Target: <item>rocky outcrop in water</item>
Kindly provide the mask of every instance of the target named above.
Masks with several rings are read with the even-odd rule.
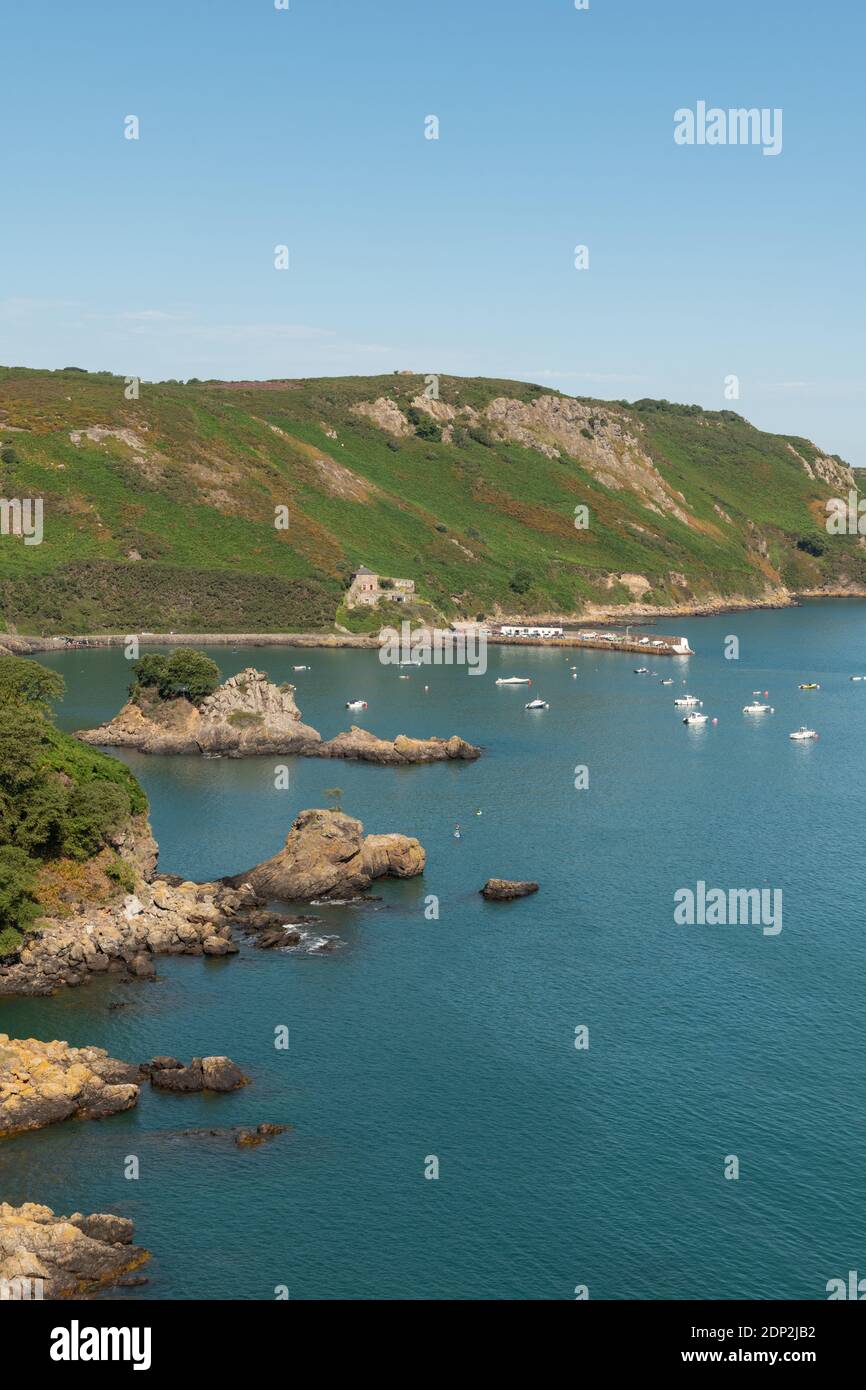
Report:
[[[128,747],[152,754],[219,754],[232,757],[296,752],[321,740],[318,731],[303,723],[294,698],[294,686],[279,687],[268,681],[266,674],[250,667],[229,679],[197,706],[184,698],[169,700],[145,698],[143,702],[129,701],[115,718],[96,729],[81,731],[76,736],[86,743],[102,746]]]
[[[417,839],[398,834],[364,836],[363,823],[341,812],[315,809],[302,812],[293,823],[283,849],[274,857],[246,872],[224,881],[231,886],[249,884],[259,897],[283,900],[351,899],[365,892],[376,878],[387,876],[404,878],[422,874],[425,863],[425,853]]]
[[[108,1214],[58,1216],[47,1206],[29,1203],[16,1207],[0,1202],[0,1278],[10,1297],[38,1297],[30,1288],[25,1294],[26,1281],[42,1280],[41,1296],[50,1299],[78,1296],[100,1287],[116,1284],[124,1275],[144,1264],[149,1257],[147,1251],[131,1244],[135,1228],[130,1220]]]
[[[0,1138],[39,1128],[73,1117],[85,1119],[101,1118],[134,1107],[139,1099],[140,1068],[112,1058],[101,1048],[73,1048],[63,1041],[40,1042],[34,1039],[19,1040],[0,1033]]]
[[[481,750],[458,737],[415,739],[400,734],[394,740],[383,740],[356,726],[324,743],[318,731],[302,722],[292,686],[275,687],[263,672],[249,668],[224,683],[197,707],[185,699],[130,701],[113,720],[93,730],[78,731],[77,738],[97,746],[130,747],[149,754],[202,754],[238,757],[262,754],[287,754],[366,761],[389,765],[403,765],[479,758]]]
[[[304,750],[307,756],[365,761],[395,766],[454,760],[473,760],[479,758],[481,749],[456,736],[445,739],[434,737],[427,739],[414,739],[400,734],[393,740],[384,740],[363,729],[353,725],[349,731],[339,734],[333,739]]]
[[[531,881],[514,881],[492,878],[487,880],[480,892],[487,900],[496,901],[506,901],[526,896],[539,891],[539,883]]]
[[[205,1091],[229,1092],[249,1084],[250,1080],[230,1058],[223,1056],[211,1056],[203,1058],[193,1058],[190,1065],[186,1066],[176,1059],[168,1057],[155,1057],[141,1069],[149,1075],[151,1086],[155,1088],[180,1093],[196,1093]]]

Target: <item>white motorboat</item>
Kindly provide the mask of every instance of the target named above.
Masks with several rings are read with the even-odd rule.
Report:
[[[673,678],[669,678],[662,679],[661,684],[664,686],[668,686],[673,684],[674,682]]]
[[[527,678],[510,677],[508,678],[497,678],[494,684],[507,686],[516,685],[532,685],[532,678]]]
[[[368,702],[361,700],[354,700],[350,701],[347,701],[345,707],[351,710],[360,710],[368,708]]]
[[[763,714],[769,712],[774,712],[773,708],[768,704],[764,704],[757,702],[753,702],[743,707],[743,712],[749,714]]]
[[[311,668],[307,665],[294,665],[292,669],[295,671],[306,671]]]
[[[688,708],[702,705],[703,702],[696,697],[688,694],[684,696],[675,698],[674,703],[675,707],[682,708]]]
[[[535,699],[525,704],[525,710],[545,710],[549,708],[549,703],[539,699]]]
[[[802,726],[797,730],[788,735],[791,740],[799,741],[816,740],[819,736],[816,731],[809,729],[805,726]]]
[[[866,676],[860,675],[852,675],[850,678],[851,681],[858,682],[866,680]]]
[[[682,723],[693,726],[705,724],[708,720],[708,716],[700,712],[692,711],[683,719]]]
[[[649,674],[649,668],[643,667],[639,668],[634,668],[634,674]]]

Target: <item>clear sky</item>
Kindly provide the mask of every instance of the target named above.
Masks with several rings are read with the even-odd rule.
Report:
[[[806,435],[856,464],[866,465],[866,371],[864,367],[864,60],[865,0],[591,0],[586,12],[569,0],[291,0],[288,12],[265,0],[31,0],[4,8],[2,27],[2,212],[0,216],[0,362],[41,367],[72,365],[152,378],[295,376],[412,370],[517,377],[603,398],[654,396],[737,409],[761,427]],[[782,108],[783,148],[774,158],[757,146],[676,145],[673,112],[703,100],[710,106]],[[290,247],[290,270],[274,269],[276,244]],[[589,270],[574,269],[575,245],[589,246]],[[739,377],[739,401],[724,400],[725,377]],[[141,121],[138,141],[123,138],[128,115]],[[428,115],[440,118],[439,140],[424,139]]]

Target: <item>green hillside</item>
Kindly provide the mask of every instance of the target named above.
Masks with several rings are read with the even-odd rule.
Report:
[[[845,496],[853,480],[841,460],[827,457],[810,441],[761,433],[736,414],[653,401],[609,403],[571,398],[525,383],[442,376],[435,401],[424,398],[425,378],[412,375],[268,382],[141,382],[139,399],[126,400],[124,378],[69,369],[53,372],[0,368],[0,498],[44,498],[44,541],[26,546],[21,536],[0,535],[0,627],[29,634],[104,630],[255,631],[316,630],[332,627],[352,570],[362,563],[382,574],[415,579],[419,596],[447,616],[505,613],[577,613],[587,605],[698,603],[717,596],[757,597],[771,589],[866,583],[866,556],[853,538],[826,536],[823,505],[829,496]],[[588,508],[589,526],[575,529],[575,508]],[[279,507],[287,507],[288,529],[274,526]]]

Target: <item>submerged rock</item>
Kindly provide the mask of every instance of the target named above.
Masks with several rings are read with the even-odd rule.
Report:
[[[182,1137],[231,1139],[237,1147],[255,1147],[271,1139],[289,1131],[289,1125],[264,1122],[252,1128],[236,1126],[227,1129],[203,1128],[182,1131]]]
[[[293,823],[283,849],[271,859],[225,882],[231,886],[248,883],[260,897],[282,900],[320,900],[353,898],[367,890],[375,878],[384,876],[407,877],[422,874],[425,863],[425,852],[417,839],[397,834],[364,836],[362,822],[338,811],[314,809],[302,812]]]
[[[135,1107],[139,1098],[140,1068],[112,1058],[101,1048],[73,1048],[63,1041],[42,1042],[34,1039],[19,1040],[0,1033],[0,1138],[36,1129],[73,1117],[85,1119],[100,1118]]]
[[[58,1216],[47,1206],[29,1203],[16,1207],[0,1202],[0,1280],[11,1286],[13,1296],[33,1297],[32,1287],[26,1296],[20,1281],[42,1280],[41,1296],[50,1299],[78,1296],[99,1287],[116,1284],[122,1277],[143,1264],[149,1257],[148,1252],[131,1244],[134,1230],[132,1221],[109,1214]]]
[[[519,898],[539,891],[539,883],[531,881],[512,881],[501,879],[492,878],[487,880],[480,892],[486,899],[496,901],[504,901]]]
[[[261,1123],[253,1129],[242,1129],[235,1134],[234,1143],[239,1147],[257,1147],[267,1140],[287,1131],[288,1126],[269,1123]]]

